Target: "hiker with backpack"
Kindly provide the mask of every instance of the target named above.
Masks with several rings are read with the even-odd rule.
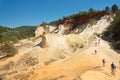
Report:
[[[111,74],[115,76],[116,67],[114,63],[115,62],[112,62],[111,67]]]

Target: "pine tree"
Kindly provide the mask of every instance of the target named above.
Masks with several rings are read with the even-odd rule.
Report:
[[[89,13],[93,13],[97,11],[96,10],[92,8],[90,8],[89,11]]]
[[[110,8],[107,6],[106,8],[105,6],[105,11],[110,12]]]
[[[113,12],[119,11],[119,7],[115,4],[114,4],[111,9],[112,9],[112,13]]]

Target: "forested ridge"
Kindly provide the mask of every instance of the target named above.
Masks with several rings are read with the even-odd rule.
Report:
[[[36,26],[23,26],[15,28],[7,28],[9,27],[0,26],[0,56],[3,55],[10,56],[14,56],[12,55],[17,54],[17,49],[12,45],[18,42],[19,40],[27,38],[34,37],[35,33]]]

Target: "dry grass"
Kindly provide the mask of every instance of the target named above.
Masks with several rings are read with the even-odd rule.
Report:
[[[14,63],[15,62],[11,61],[9,62],[0,69],[3,70],[9,70],[13,68],[14,64]]]
[[[19,61],[18,61],[16,65],[19,66],[19,65],[26,66],[33,66],[39,63],[37,59],[32,57],[27,57],[25,58],[24,56],[24,58]]]
[[[57,60],[55,59],[51,59],[43,63],[46,65],[48,65],[53,62]]]

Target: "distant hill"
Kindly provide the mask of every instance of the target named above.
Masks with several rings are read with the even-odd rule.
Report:
[[[0,26],[0,34],[9,30],[11,29],[7,27]]]
[[[18,40],[26,38],[33,37],[35,35],[34,31],[35,33],[36,26],[22,26],[15,28],[11,28],[0,26],[0,42],[4,43],[5,42],[12,42],[10,41],[15,42]]]

